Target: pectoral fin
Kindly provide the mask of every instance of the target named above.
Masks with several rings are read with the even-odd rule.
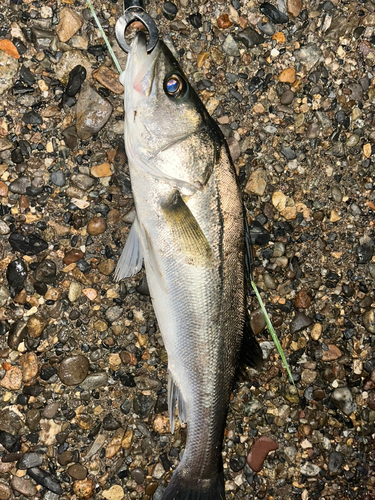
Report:
[[[213,252],[204,234],[197,221],[188,207],[183,200],[179,192],[176,192],[169,201],[162,206],[162,212],[165,218],[167,225],[171,231],[175,243],[177,247],[177,251],[181,252],[191,264],[198,266],[211,266],[213,263]]]
[[[136,216],[135,219],[130,230],[125,246],[115,271],[115,279],[119,281],[124,278],[132,276],[138,273],[142,266],[143,253],[141,243],[141,236],[139,223]]]

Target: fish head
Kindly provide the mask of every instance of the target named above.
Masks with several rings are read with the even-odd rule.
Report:
[[[129,160],[138,164],[148,173],[177,186],[187,194],[203,188],[211,173],[221,145],[222,136],[217,126],[208,113],[194,90],[190,85],[179,64],[165,43],[160,40],[152,52],[147,54],[147,41],[144,33],[139,33],[134,39],[125,70],[120,78],[124,86],[125,120],[125,144]]]

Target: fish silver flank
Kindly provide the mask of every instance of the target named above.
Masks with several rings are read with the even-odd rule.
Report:
[[[183,457],[163,496],[163,500],[224,500],[225,496],[221,449],[230,395],[242,343],[245,319],[244,266],[244,232],[242,200],[235,174],[222,133],[188,82],[175,58],[161,40],[151,54],[147,54],[145,36],[139,33],[133,42],[126,69],[120,77],[125,89],[125,143],[136,210],[136,216],[117,268],[118,280],[136,274],[144,263],[153,306],[168,356],[168,397],[171,431],[174,432],[176,401],[180,420],[187,423],[187,440]]]

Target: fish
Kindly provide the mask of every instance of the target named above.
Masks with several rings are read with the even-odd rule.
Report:
[[[137,274],[144,265],[153,306],[168,357],[168,404],[171,432],[175,429],[176,404],[180,421],[187,424],[187,439],[183,456],[162,496],[162,500],[225,500],[225,485],[221,450],[230,396],[241,350],[248,364],[258,366],[261,359],[261,350],[247,324],[244,270],[244,215],[242,198],[236,175],[223,134],[202,103],[167,44],[160,40],[154,50],[147,54],[145,34],[139,33],[133,41],[124,72],[119,76],[124,88],[124,139],[136,214],[116,270],[117,280]]]

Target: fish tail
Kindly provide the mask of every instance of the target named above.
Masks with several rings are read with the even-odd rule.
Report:
[[[221,466],[221,470],[209,479],[199,479],[185,476],[182,471],[176,470],[171,479],[163,495],[161,500],[225,500],[225,491],[224,474]]]

